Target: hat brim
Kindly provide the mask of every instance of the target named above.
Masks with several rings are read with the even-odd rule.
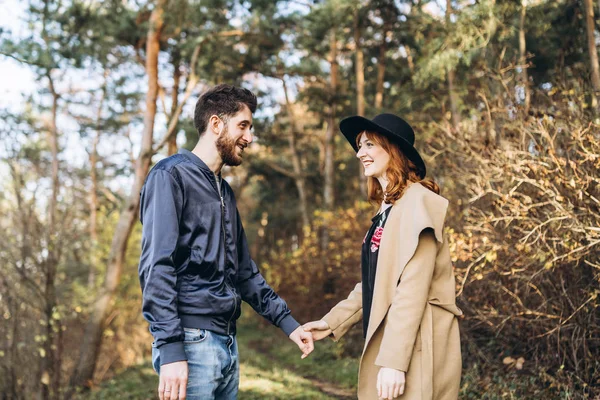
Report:
[[[379,133],[389,138],[393,143],[397,144],[405,156],[414,163],[418,170],[420,179],[423,179],[426,175],[426,167],[424,161],[414,146],[403,138],[391,132],[385,128],[362,116],[354,116],[343,119],[340,123],[340,129],[342,133],[351,145],[355,152],[359,150],[355,140],[359,134],[365,131],[369,131]]]

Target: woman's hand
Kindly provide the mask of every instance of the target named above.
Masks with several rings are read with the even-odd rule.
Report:
[[[312,332],[313,340],[316,341],[321,340],[331,335],[332,331],[327,323],[327,322],[321,320],[309,322],[303,325],[304,332]]]
[[[405,390],[405,372],[390,368],[383,367],[379,370],[377,381],[377,386],[378,396],[380,399],[389,400],[396,398],[403,394]]]

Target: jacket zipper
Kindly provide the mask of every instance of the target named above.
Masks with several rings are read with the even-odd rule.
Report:
[[[222,194],[222,181],[221,184],[217,186],[219,190],[219,195],[221,203],[221,239],[223,246],[224,255],[225,263],[224,274],[225,284],[226,288],[230,291],[233,297],[234,303],[234,310],[229,319],[227,325],[227,335],[230,335],[230,329],[231,321],[237,310],[237,298],[235,294],[232,290],[227,283],[226,267],[227,267],[226,251],[225,234],[224,225],[225,227],[224,214],[225,210],[224,201]],[[217,178],[215,174],[215,183]]]

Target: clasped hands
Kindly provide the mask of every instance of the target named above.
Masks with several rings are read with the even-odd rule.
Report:
[[[378,373],[377,382],[378,399],[391,400],[396,398],[403,394],[405,390],[405,372],[391,368],[382,367]],[[303,327],[304,331],[312,333],[312,338],[315,342],[321,340],[331,335],[332,331],[326,321],[322,320],[306,323]]]

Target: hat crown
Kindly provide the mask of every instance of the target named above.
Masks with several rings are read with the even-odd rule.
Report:
[[[412,145],[414,145],[415,139],[414,131],[410,125],[405,121],[401,118],[397,116],[392,114],[385,113],[375,116],[372,120],[373,122],[387,130],[401,137]]]

